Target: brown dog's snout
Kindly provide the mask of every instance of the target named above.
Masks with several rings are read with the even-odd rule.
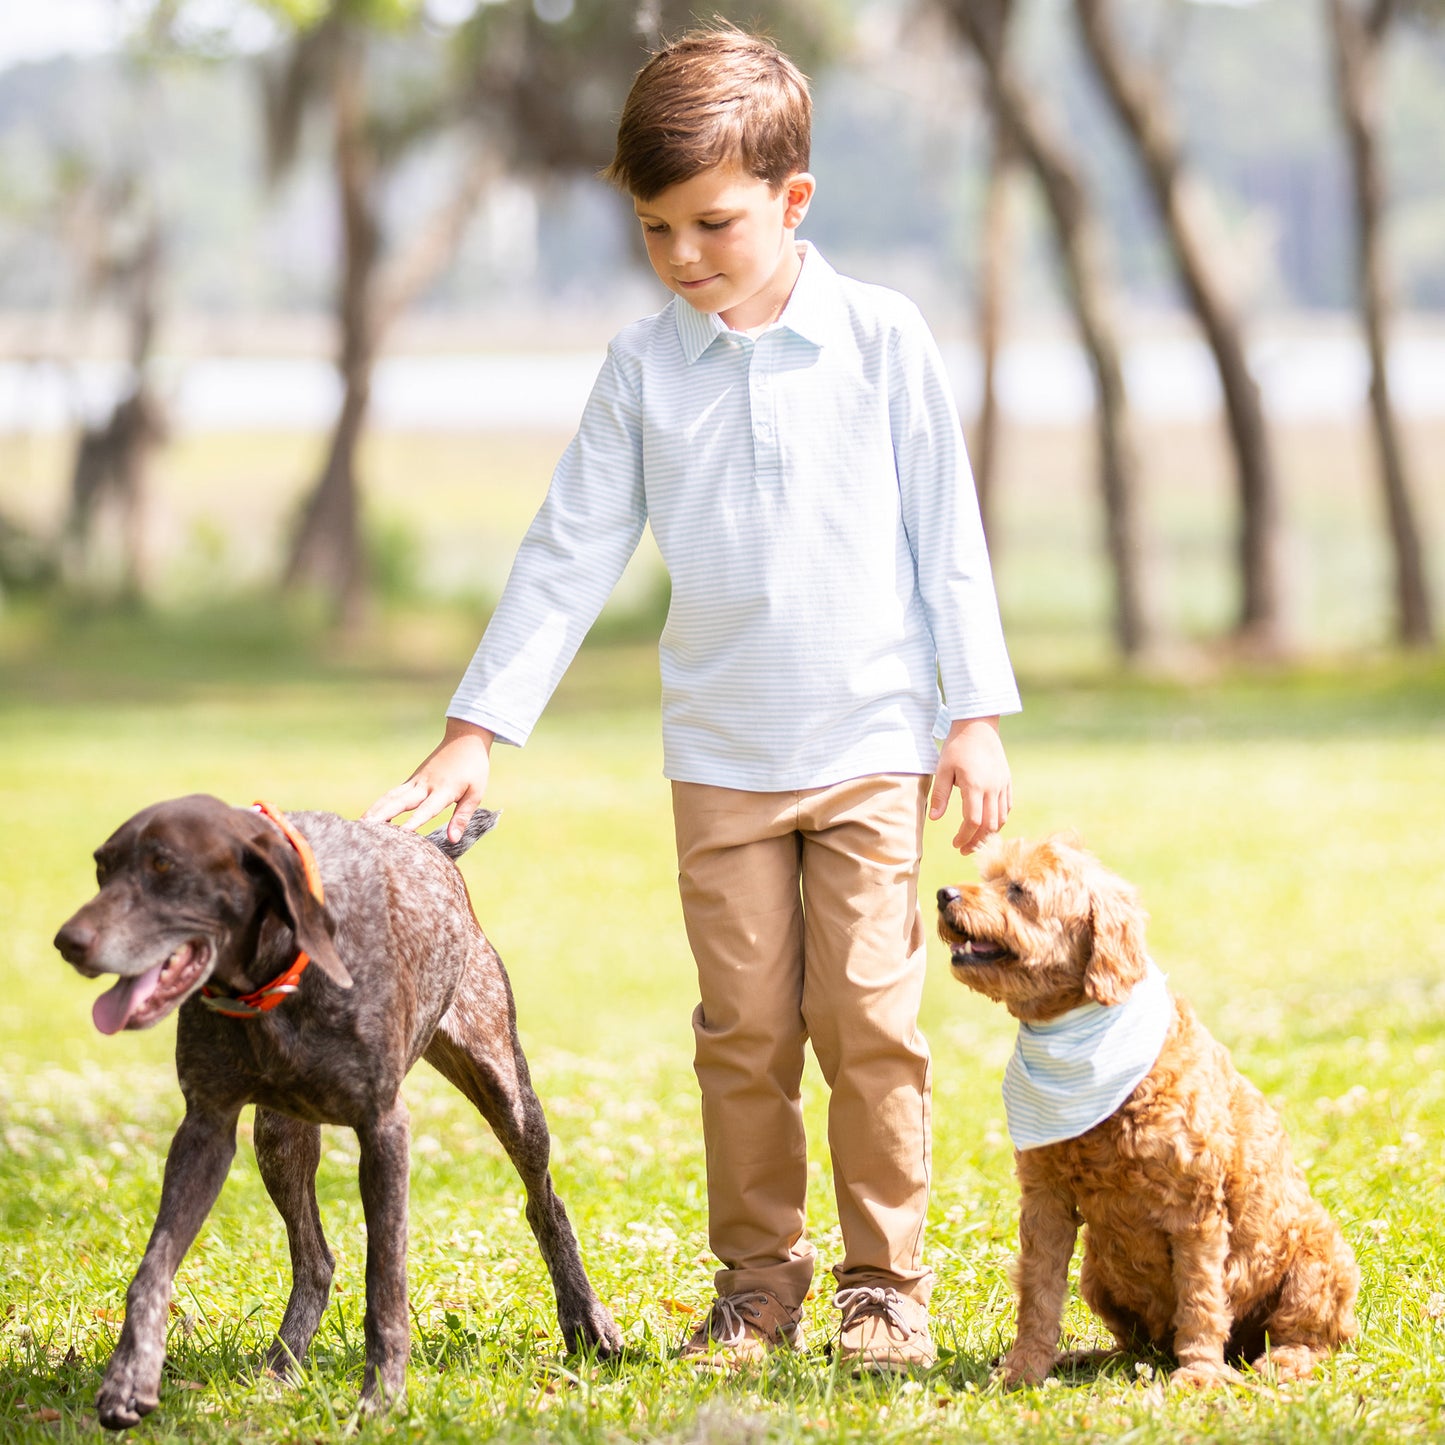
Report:
[[[937,889],[937,903],[940,910],[944,909],[961,898],[961,893],[959,888],[949,886]]]
[[[97,939],[96,929],[74,917],[61,927],[53,941],[55,947],[66,961],[77,967],[84,967]]]

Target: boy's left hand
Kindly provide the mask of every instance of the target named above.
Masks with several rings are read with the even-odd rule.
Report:
[[[969,854],[1004,825],[1012,806],[1010,772],[999,733],[999,718],[993,717],[955,720],[941,749],[930,798],[929,817],[936,821],[945,815],[953,788],[957,787],[962,800],[963,822],[952,843],[964,854]]]

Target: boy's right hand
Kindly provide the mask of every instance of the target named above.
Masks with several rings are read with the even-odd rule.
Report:
[[[490,751],[495,735],[489,730],[449,716],[443,740],[404,783],[388,791],[362,815],[370,821],[390,821],[407,812],[413,815],[404,826],[414,832],[449,807],[455,805],[447,830],[449,840],[459,841],[473,812],[480,804],[489,779]]]

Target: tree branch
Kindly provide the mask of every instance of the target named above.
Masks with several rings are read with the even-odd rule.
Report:
[[[457,187],[385,269],[377,283],[374,317],[375,336],[379,339],[402,312],[442,272],[455,255],[480,200],[497,175],[499,168],[495,154],[479,139]]]

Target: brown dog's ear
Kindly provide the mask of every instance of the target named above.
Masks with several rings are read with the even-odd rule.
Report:
[[[1092,952],[1084,973],[1083,985],[1086,997],[1107,1007],[1121,1003],[1148,972],[1144,932],[1145,916],[1133,889],[1122,881],[1106,874],[1102,880],[1094,880],[1090,890],[1092,942]]]
[[[353,980],[336,950],[332,937],[333,923],[327,910],[311,891],[301,859],[293,845],[270,824],[264,824],[265,831],[257,833],[249,842],[250,852],[277,884],[299,946],[326,975],[343,988],[353,987]]]

